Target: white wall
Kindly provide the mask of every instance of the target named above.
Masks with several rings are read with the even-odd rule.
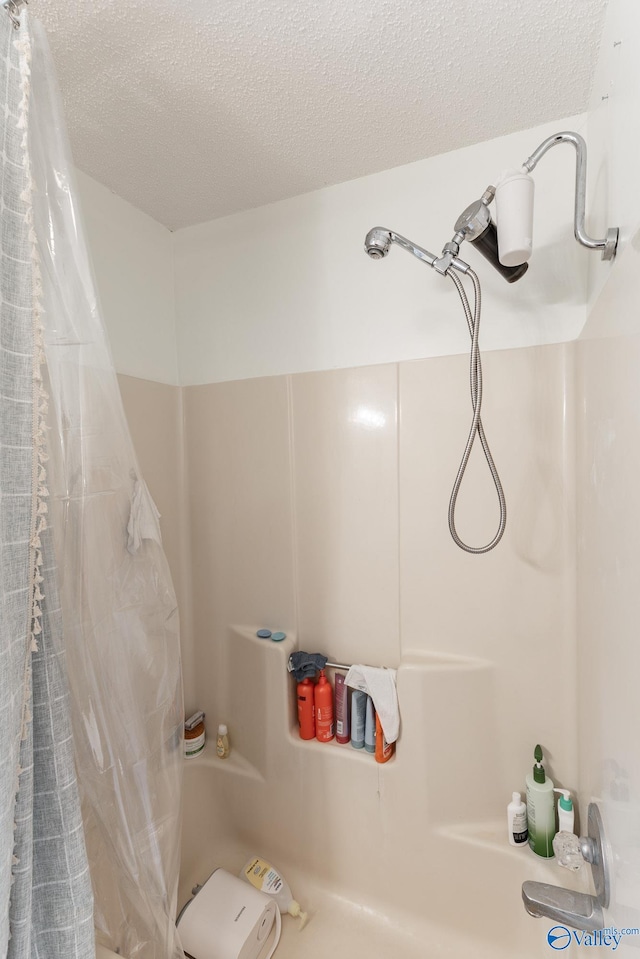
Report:
[[[614,880],[610,921],[619,926],[640,926],[640,771],[638,685],[640,673],[640,643],[638,637],[640,614],[638,531],[640,513],[637,492],[640,469],[640,408],[638,400],[640,377],[640,192],[637,187],[637,158],[640,141],[638,98],[640,91],[640,10],[636,0],[610,0],[589,120],[589,136],[594,162],[592,197],[599,224],[621,226],[620,253],[611,267],[596,260],[592,266],[590,284],[593,305],[577,349],[578,465],[578,618],[580,759],[583,801],[598,799],[613,852]],[[632,937],[617,952],[621,955],[638,955],[640,937]]]
[[[83,173],[77,172],[80,199],[101,304],[117,372],[162,383],[178,384],[176,351],[173,255],[172,235],[166,228]]]
[[[638,187],[638,154],[640,150],[640,125],[637,121],[640,98],[640,70],[638,64],[638,54],[640,50],[640,5],[632,0],[609,0],[605,25],[594,82],[588,118],[589,164],[588,222],[594,235],[603,236],[608,227],[617,226],[620,230],[618,263],[621,254],[633,240],[640,226],[640,191]],[[589,293],[591,306],[615,267],[594,256],[589,263]]]
[[[268,375],[347,367],[465,352],[469,346],[466,327],[453,285],[396,248],[383,263],[370,260],[363,251],[364,235],[375,224],[394,229],[436,253],[452,235],[455,219],[506,167],[520,164],[546,136],[563,129],[584,130],[586,117],[575,117],[175,232],[177,320],[180,383],[190,385]],[[486,349],[502,349],[570,340],[579,334],[585,318],[587,260],[590,254],[572,240],[575,157],[570,149],[552,151],[534,172],[537,190],[534,257],[527,276],[511,287],[466,243],[461,254],[480,270],[485,303],[481,345]]]
[[[466,352],[468,335],[452,285],[396,248],[383,263],[371,261],[363,252],[364,233],[375,224],[391,227],[436,252],[449,237],[457,214],[507,167],[521,161],[549,134],[565,127],[585,132],[583,115],[494,140],[173,233],[84,174],[77,177],[101,304],[118,373],[164,383],[188,385],[275,374],[347,367]],[[526,278],[511,287],[467,243],[462,253],[480,272],[484,292],[483,349],[502,349],[575,339],[583,325],[589,255],[572,241],[574,157],[572,151],[557,150],[547,156],[536,171],[535,254]]]

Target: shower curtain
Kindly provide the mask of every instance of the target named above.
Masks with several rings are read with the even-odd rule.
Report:
[[[98,304],[81,223],[59,95],[43,29],[23,12],[18,32],[0,9],[0,82],[4,93],[3,152],[0,158],[0,552],[0,710],[0,775],[0,933],[7,957],[91,959],[95,954],[94,938],[129,959],[178,959],[183,956],[174,926],[178,880],[183,719],[177,606],[155,512],[133,451]]]

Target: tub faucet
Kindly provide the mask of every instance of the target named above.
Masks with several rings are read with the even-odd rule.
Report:
[[[596,893],[595,896],[577,892],[547,883],[531,881],[525,881],[522,886],[522,897],[527,914],[537,918],[546,917],[563,925],[590,932],[604,928],[605,923],[604,910],[609,906],[610,896],[610,885],[609,864],[602,821],[598,807],[594,802],[588,806],[588,835],[580,839],[580,847],[584,860],[590,864]]]
[[[546,917],[560,924],[589,932],[601,929],[605,926],[602,906],[596,897],[546,883],[531,881],[525,881],[522,886],[522,897],[527,914],[537,918]]]

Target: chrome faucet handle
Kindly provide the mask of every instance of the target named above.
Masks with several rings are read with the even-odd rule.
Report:
[[[586,836],[588,837],[580,837],[579,842],[582,856],[585,861],[590,864],[594,864],[597,857],[597,846],[593,838]]]

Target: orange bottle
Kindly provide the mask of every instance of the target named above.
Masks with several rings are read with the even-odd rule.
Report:
[[[315,715],[316,737],[320,742],[330,742],[334,737],[334,712],[333,691],[330,683],[326,677],[324,670],[321,670],[318,682],[315,687],[314,695]]]
[[[386,763],[393,756],[395,748],[395,743],[388,743],[385,738],[378,714],[376,712],[376,736],[375,759],[377,763]]]
[[[306,678],[297,684],[297,701],[299,732],[300,738],[304,740],[309,740],[315,738],[314,688],[314,684],[310,678]]]

